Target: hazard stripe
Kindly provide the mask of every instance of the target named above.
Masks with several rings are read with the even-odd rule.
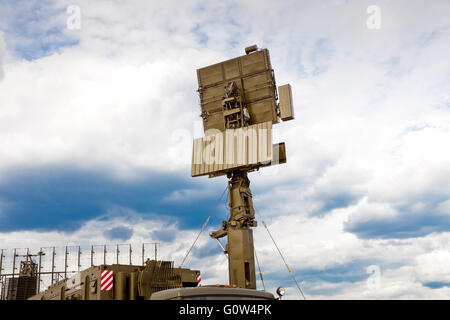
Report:
[[[107,274],[113,271],[109,270],[102,270],[102,276],[105,274]]]
[[[103,270],[102,273],[101,278],[103,281],[104,277],[105,277],[112,273],[112,271],[108,270]]]
[[[102,270],[101,275],[101,279],[100,286],[102,291],[111,291],[113,288],[113,272],[110,270]]]
[[[107,291],[112,290],[113,284],[113,282],[110,282],[110,283],[106,285],[101,288],[102,291]]]
[[[111,283],[110,286],[105,289],[105,291],[111,291],[113,288],[113,283]]]
[[[195,277],[197,278],[198,286],[201,286],[201,277],[202,276],[198,275]]]
[[[109,281],[113,276],[113,275],[111,272],[108,276],[103,279],[102,278],[102,283],[105,283]]]
[[[102,290],[103,290],[107,287],[109,287],[110,283],[112,286],[113,280],[113,276],[111,275],[107,280],[102,283]]]
[[[101,288],[103,291],[106,287],[110,287],[108,286],[113,283],[112,279],[106,283],[102,284]]]

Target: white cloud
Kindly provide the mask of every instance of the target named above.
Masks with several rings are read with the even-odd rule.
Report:
[[[117,171],[122,171],[152,168],[165,168],[169,170],[178,168],[179,154],[170,153],[168,149],[173,141],[172,131],[185,127],[189,128],[189,121],[181,121],[184,117],[193,119],[195,108],[181,110],[177,116],[177,108],[184,104],[196,105],[184,99],[179,94],[186,94],[186,90],[179,92],[179,86],[188,82],[186,68],[180,66],[184,63],[151,62],[141,65],[118,64],[107,58],[86,56],[86,54],[73,52],[43,58],[35,62],[23,62],[6,66],[7,72],[11,74],[0,86],[0,91],[4,105],[0,111],[2,156],[0,166],[5,167],[18,165],[64,163],[85,167],[107,165]],[[173,84],[172,89],[165,85],[167,81]],[[173,73],[177,73],[177,79],[170,79]],[[27,94],[23,94],[25,86]]]
[[[3,79],[4,75],[4,68],[3,70],[5,46],[4,41],[4,34],[0,29],[0,81]]]
[[[418,299],[422,300],[435,299],[447,299],[450,294],[450,287],[445,287],[434,289],[424,286],[419,282],[415,281],[411,276],[411,269],[407,267],[385,272],[382,275],[379,289],[374,289],[368,288],[366,280],[354,283],[343,282],[331,284],[318,282],[316,289],[323,289],[324,293],[328,290],[336,293],[330,297],[328,294],[321,294],[313,297],[316,299],[336,299],[340,300],[351,299],[361,300],[372,299],[381,299],[390,300],[394,299],[405,300]]]
[[[445,147],[450,138],[448,32],[448,3],[439,0],[430,7],[427,3],[400,1],[381,1],[382,18],[380,31],[366,29],[368,2],[336,1],[321,5],[306,1],[284,3],[247,1],[236,3],[172,2],[157,3],[144,1],[117,2],[103,1],[79,1],[82,14],[82,30],[63,30],[63,35],[80,40],[78,46],[62,48],[47,56],[31,61],[10,58],[3,69],[7,75],[0,84],[0,175],[13,167],[57,164],[108,171],[121,177],[137,178],[142,170],[175,171],[188,175],[190,169],[191,135],[199,114],[195,69],[243,53],[243,47],[254,43],[269,48],[278,84],[292,83],[296,120],[275,126],[280,141],[286,141],[288,164],[250,174],[256,206],[271,225],[271,229],[294,271],[319,270],[360,262],[381,265],[383,285],[377,293],[368,291],[365,281],[333,283],[318,280],[304,284],[313,291],[323,289],[323,293],[313,294],[311,298],[406,298],[449,297],[448,288],[431,289],[422,285],[423,281],[444,281],[448,276],[444,270],[436,270],[431,261],[447,258],[449,233],[436,233],[436,223],[426,218],[427,209],[435,210],[429,217],[448,214],[450,150]],[[41,244],[106,242],[100,230],[107,227],[94,219],[74,234],[23,232],[0,235],[6,247],[28,246],[27,238]],[[409,233],[410,239],[363,239],[348,231],[348,227],[400,219],[416,222],[418,217],[432,224],[420,234]],[[285,272],[261,225],[255,232],[257,250],[266,272]],[[213,283],[226,281],[224,255],[211,259],[192,259],[193,266],[207,267],[206,275]],[[175,227],[163,225],[180,236],[161,250],[171,259],[180,260],[187,247],[178,244],[195,235],[194,231],[180,231]],[[148,233],[162,225],[136,220],[132,242],[148,241]],[[197,199],[205,190],[182,189],[168,196],[167,201]],[[216,246],[207,238],[201,238],[200,246]],[[120,219],[107,225],[132,225]],[[422,225],[406,225],[419,231]],[[3,48],[0,35],[0,61]],[[214,182],[204,179],[205,187]],[[51,22],[63,21],[64,15]]]
[[[342,225],[346,214],[340,211],[321,219],[317,218],[306,221],[281,221],[268,225],[291,268],[296,272],[298,280],[309,299],[335,298],[340,299],[411,299],[448,298],[448,288],[430,289],[422,284],[430,282],[444,282],[449,280],[449,273],[447,269],[448,251],[442,250],[450,245],[450,233],[433,234],[423,238],[390,241],[382,240],[362,240],[349,233],[344,233]],[[30,248],[33,253],[44,247],[47,254],[46,259],[50,259],[52,247],[57,245],[58,262],[60,266],[64,255],[62,246],[70,245],[70,270],[76,270],[76,254],[78,244],[82,247],[82,268],[90,266],[90,245],[96,245],[94,259],[97,264],[103,262],[103,244],[107,245],[107,263],[116,263],[116,242],[105,237],[105,231],[119,226],[133,229],[132,238],[119,243],[131,243],[133,250],[132,262],[136,264],[141,264],[141,244],[146,242],[146,257],[153,258],[154,254],[152,242],[159,242],[158,251],[158,259],[171,260],[178,266],[184,258],[200,228],[192,230],[181,230],[176,220],[168,221],[164,219],[143,219],[138,213],[122,208],[117,208],[103,216],[86,222],[80,230],[70,233],[51,231],[28,231],[0,233],[0,243],[9,249],[6,253],[5,267],[10,269],[10,255],[13,248]],[[277,286],[287,283],[288,291],[287,299],[301,299],[276,249],[261,224],[255,231],[255,243],[267,290],[274,293]],[[227,261],[225,256],[219,253],[218,246],[207,234],[215,228],[209,226],[200,237],[184,266],[202,271],[203,284],[227,283]],[[342,281],[337,283],[320,280],[324,275],[329,274],[328,268],[350,265],[356,261],[361,269],[359,274],[363,274],[363,279],[355,282]],[[367,286],[366,268],[372,265],[378,265],[381,270],[380,287],[375,290]],[[120,248],[120,263],[128,263],[129,246],[123,245]],[[167,241],[158,237],[154,231],[163,231],[171,233],[174,238]],[[304,273],[313,270],[307,281],[300,276]],[[258,289],[262,287],[258,274]],[[339,271],[331,276],[340,276]],[[204,257],[204,252],[212,252]],[[33,245],[28,241],[33,238]],[[268,275],[275,275],[275,279]]]
[[[429,282],[448,282],[449,272],[446,267],[450,243],[450,233],[438,233],[419,238],[399,240],[384,240],[358,239],[352,234],[343,231],[343,225],[348,216],[345,210],[338,210],[322,218],[303,219],[281,218],[269,226],[290,267],[297,272],[297,281],[304,281],[303,288],[309,299],[449,299],[449,286],[434,289],[424,286]],[[255,244],[263,271],[289,279],[287,270],[262,226],[255,233]],[[376,290],[366,285],[370,274],[366,274],[366,268],[372,265],[379,266],[381,272],[380,287]],[[289,288],[289,298],[300,299],[295,286]],[[338,282],[325,280],[329,277],[342,277],[342,281]],[[360,281],[350,282],[346,281],[346,278],[363,277]],[[293,281],[284,280],[292,285]],[[306,276],[307,280],[301,276]]]
[[[450,251],[442,249],[437,249],[420,255],[415,258],[415,275],[418,280],[424,283],[434,282],[450,284],[450,273],[448,269],[448,266],[450,262]]]

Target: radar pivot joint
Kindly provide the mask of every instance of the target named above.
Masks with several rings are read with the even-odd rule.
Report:
[[[232,229],[247,229],[251,227],[256,227],[257,223],[254,219],[255,217],[252,198],[252,194],[250,188],[250,182],[247,175],[247,172],[243,171],[235,171],[228,175],[231,177],[228,183],[229,205],[230,211],[230,217],[228,221],[223,221],[220,229],[210,234],[211,237],[218,239],[227,235],[227,230]]]

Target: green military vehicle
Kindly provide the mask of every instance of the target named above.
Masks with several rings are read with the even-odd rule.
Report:
[[[163,261],[147,260],[145,266],[125,265],[118,264],[94,266],[78,273],[70,278],[64,279],[53,284],[44,291],[29,298],[29,300],[129,300],[150,299],[153,293],[158,291],[175,288],[184,287],[194,287],[198,285],[197,276],[201,273],[197,270],[192,270],[184,268],[174,268],[172,262],[168,261]]]

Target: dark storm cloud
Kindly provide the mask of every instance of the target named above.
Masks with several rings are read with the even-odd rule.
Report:
[[[444,282],[426,282],[428,283],[423,283],[423,285],[432,289],[439,289],[445,287],[450,287],[450,283]]]
[[[104,231],[104,235],[107,239],[112,240],[118,239],[119,240],[125,241],[131,238],[133,234],[133,228],[123,227],[120,226]]]
[[[216,257],[217,256],[221,254],[223,254],[223,252],[218,243],[212,239],[208,239],[210,240],[204,245],[200,247],[194,247],[193,250],[193,255],[197,257],[198,258],[204,258],[210,256]]]
[[[407,238],[422,237],[434,232],[447,232],[450,228],[450,212],[443,212],[439,206],[448,199],[443,197],[442,199],[429,199],[420,210],[413,208],[415,199],[410,199],[411,203],[401,206],[393,204],[390,206],[397,211],[397,214],[390,216],[386,216],[382,218],[368,216],[367,219],[354,221],[351,216],[349,220],[345,225],[345,231],[356,234],[360,238],[366,239],[375,238],[385,239],[394,238]],[[357,212],[361,216],[365,212]]]
[[[341,193],[333,195],[325,196],[318,196],[316,199],[322,203],[321,209],[316,212],[323,214],[339,208],[345,208],[358,202],[362,195],[356,195],[348,193]]]
[[[176,230],[155,230],[151,232],[151,235],[152,239],[157,239],[155,240],[166,242],[170,242],[175,238],[176,234]]]
[[[147,218],[156,217],[175,217],[179,220],[181,228],[201,226],[207,216],[221,194],[221,190],[200,196],[199,201],[167,201],[163,199],[179,189],[188,188],[201,190],[201,184],[196,180],[188,180],[172,174],[152,173],[143,174],[137,181],[120,181],[102,172],[90,172],[68,168],[35,167],[27,169],[17,169],[2,177],[0,184],[0,202],[1,206],[0,225],[0,231],[37,230],[49,230],[72,231],[77,230],[85,221],[105,215],[109,208],[120,207],[129,209]],[[224,208],[219,207],[210,223],[219,224]]]

